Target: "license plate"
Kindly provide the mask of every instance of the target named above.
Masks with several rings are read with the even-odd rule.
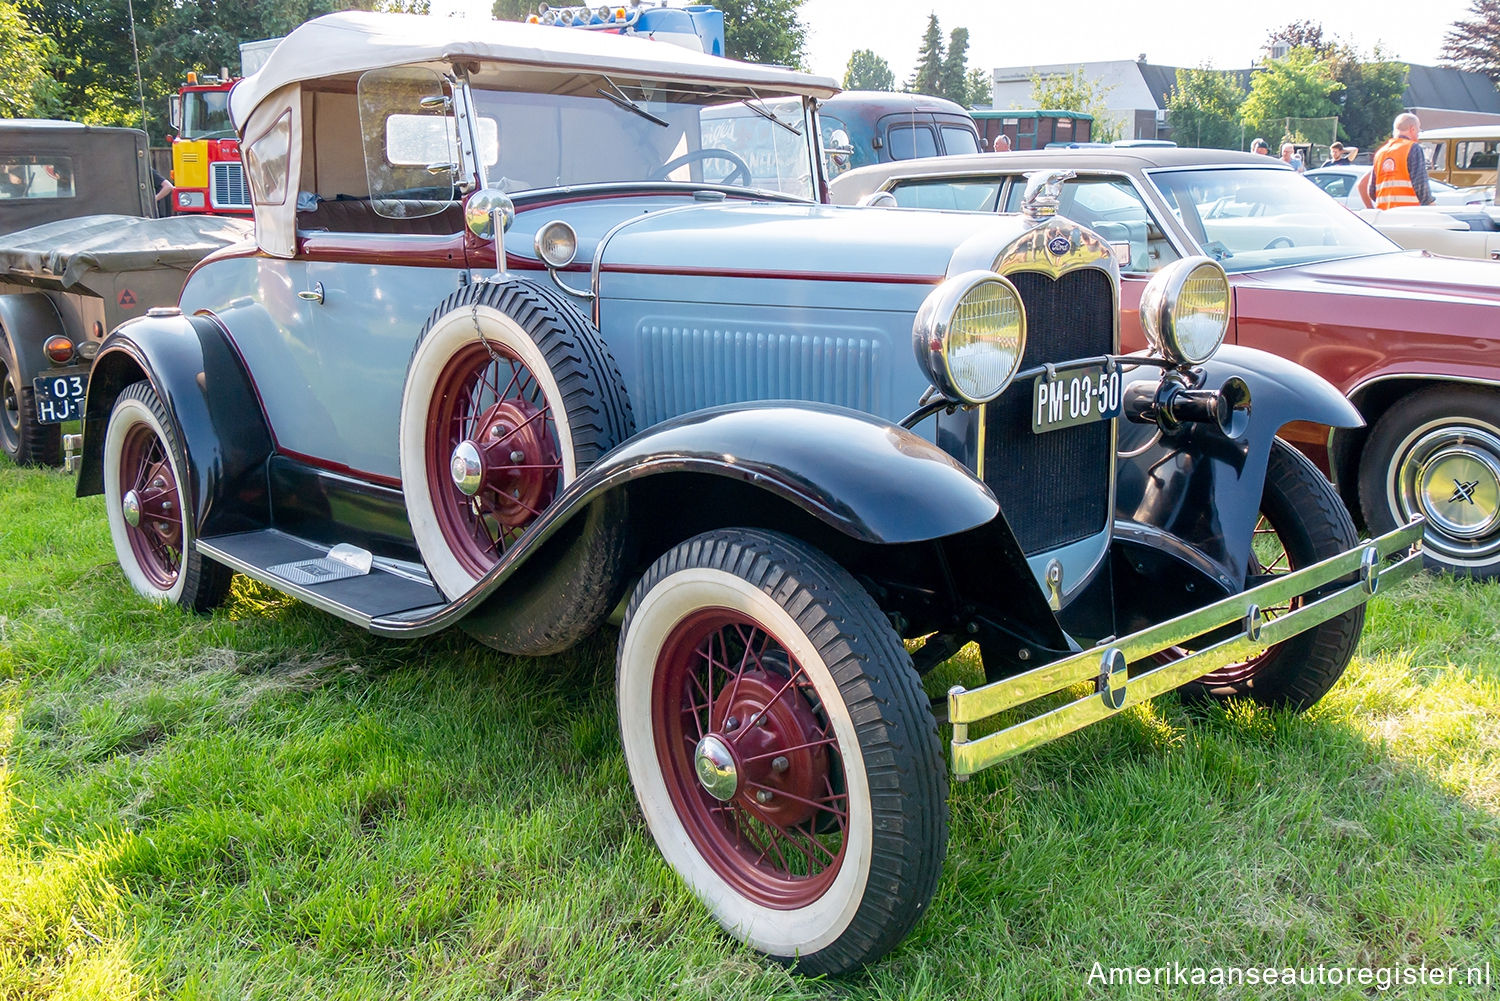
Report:
[[[1037,434],[1118,417],[1122,411],[1121,379],[1118,367],[1108,368],[1102,364],[1091,364],[1056,370],[1050,375],[1045,372],[1035,378],[1033,391],[1032,430]]]
[[[36,377],[33,382],[37,420],[42,424],[56,424],[83,418],[88,377],[86,372],[78,374]]]

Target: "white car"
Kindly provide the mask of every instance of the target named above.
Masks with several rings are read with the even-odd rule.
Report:
[[[1494,191],[1475,188],[1460,189],[1433,178],[1428,181],[1436,201],[1433,205],[1382,210],[1365,207],[1358,187],[1371,168],[1365,164],[1311,169],[1304,176],[1337,201],[1355,212],[1405,249],[1424,250],[1449,256],[1500,260],[1500,208],[1494,206]]]

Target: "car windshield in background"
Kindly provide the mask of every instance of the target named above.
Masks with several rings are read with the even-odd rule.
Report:
[[[814,192],[813,163],[810,135],[800,100],[724,102],[722,93],[690,91],[675,85],[617,81],[616,90],[587,97],[490,90],[474,91],[480,119],[493,121],[494,147],[481,150],[491,182],[511,193],[583,184],[668,181],[750,188],[811,200]]]
[[[1400,251],[1398,246],[1294,172],[1282,169],[1234,168],[1209,168],[1201,169],[1152,171],[1150,177],[1183,225],[1205,253],[1217,259],[1231,273]]]
[[[228,110],[228,91],[188,91],[184,97],[182,137],[186,139],[218,139],[235,138],[236,131]]]

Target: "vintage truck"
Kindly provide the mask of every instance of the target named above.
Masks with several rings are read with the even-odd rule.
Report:
[[[663,855],[733,937],[803,971],[841,973],[885,955],[923,915],[939,882],[948,838],[947,783],[1172,689],[1303,710],[1333,686],[1356,649],[1369,596],[1417,569],[1415,523],[1362,543],[1327,480],[1275,434],[1288,421],[1357,424],[1357,413],[1326,381],[1287,360],[1225,343],[1230,286],[1216,262],[1193,256],[1162,272],[1142,297],[1152,350],[1120,354],[1119,266],[1106,240],[1054,212],[1061,178],[1039,174],[1017,214],[912,213],[824,204],[817,105],[837,91],[831,80],[639,39],[526,24],[344,11],[303,24],[230,97],[254,201],[256,245],[216,252],[192,272],[179,301],[110,334],[88,387],[80,495],[102,494],[121,569],[142,596],[200,611],[216,606],[237,571],[386,638],[416,640],[456,626],[497,649],[534,656],[565,650],[620,613],[616,690],[623,753],[644,817]],[[977,641],[986,679],[933,705],[920,675]]]
[[[155,305],[174,302],[189,269],[209,252],[246,238],[252,230],[249,221],[152,219],[155,205],[145,132],[133,129],[94,127],[71,122],[0,119],[0,388],[0,450],[17,463],[55,465],[63,459],[62,423],[81,418],[88,369],[107,331]]]

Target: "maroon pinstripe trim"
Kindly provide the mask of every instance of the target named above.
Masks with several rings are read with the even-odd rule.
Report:
[[[713,267],[606,264],[601,267],[601,272],[677,276],[746,278],[761,279],[787,279],[813,281],[909,285],[937,285],[945,279],[942,275],[883,274],[863,273],[831,274],[826,272],[796,271],[777,271]]]

